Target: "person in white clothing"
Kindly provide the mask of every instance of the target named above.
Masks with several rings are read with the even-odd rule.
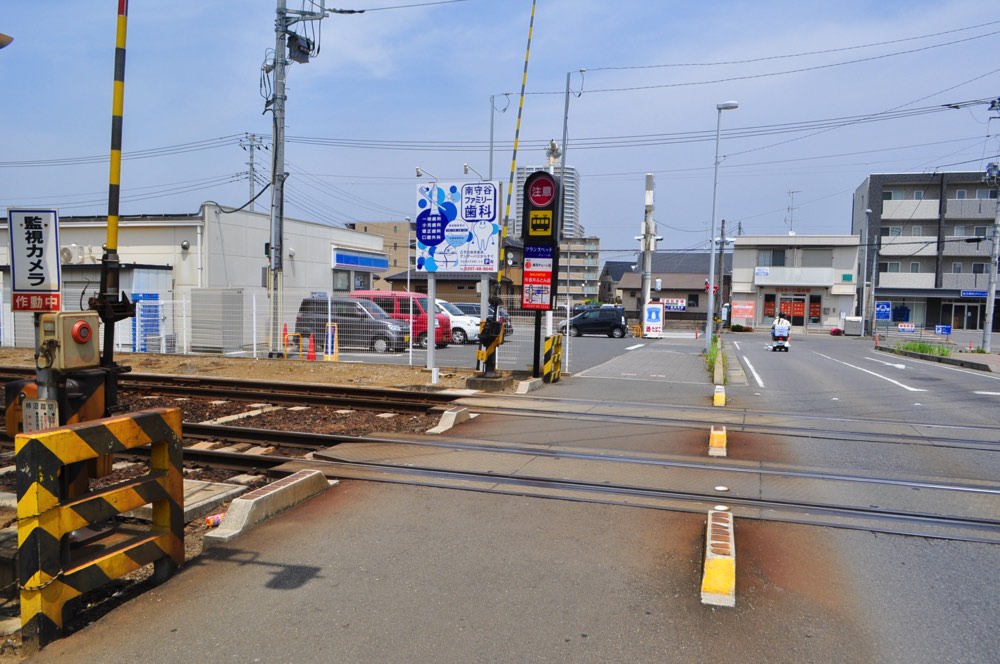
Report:
[[[775,331],[777,327],[782,327],[786,337],[788,336],[789,330],[791,323],[785,316],[784,312],[780,312],[777,317],[773,321],[771,326],[772,340],[776,335]]]

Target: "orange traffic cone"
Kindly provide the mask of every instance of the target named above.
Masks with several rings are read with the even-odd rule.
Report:
[[[282,339],[282,346],[283,348],[287,346],[287,341],[288,333],[287,328],[287,324],[286,322],[283,326]]]
[[[310,333],[309,340],[307,355],[306,359],[310,361],[314,361],[317,359],[314,338],[314,334]]]

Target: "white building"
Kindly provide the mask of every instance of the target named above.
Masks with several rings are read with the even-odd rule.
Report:
[[[734,239],[732,278],[731,313],[733,323],[754,326],[768,325],[777,313],[783,312],[790,317],[793,326],[832,328],[843,327],[842,317],[854,315],[859,247],[859,237],[851,235],[777,235],[773,236],[739,236]]]
[[[197,213],[174,215],[125,215],[119,220],[118,251],[121,267],[121,288],[137,306],[137,317],[118,323],[116,338],[128,350],[142,350],[149,343],[196,351],[237,353],[269,348],[268,316],[276,304],[268,290],[266,246],[270,238],[270,214],[244,210],[238,211],[205,202]],[[372,288],[372,275],[389,267],[380,236],[308,221],[286,218],[284,224],[283,290],[276,302],[282,323],[292,327],[302,298],[313,290],[347,294],[353,289]],[[100,282],[102,246],[107,240],[106,217],[60,217],[59,231],[64,310],[88,309],[88,297],[96,296]],[[0,253],[3,304],[0,345],[34,346],[33,317],[28,313],[11,314],[9,302],[11,295],[9,233],[4,230]]]

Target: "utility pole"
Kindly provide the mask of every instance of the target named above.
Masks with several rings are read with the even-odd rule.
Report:
[[[643,224],[642,245],[643,254],[642,275],[642,286],[643,300],[640,306],[640,312],[651,299],[652,264],[652,256],[655,244],[655,233],[653,217],[654,203],[654,177],[652,173],[647,173],[645,177],[645,212]]]
[[[796,193],[801,193],[801,190],[789,190],[788,193],[790,198],[790,202],[788,208],[788,217],[789,235],[794,235],[794,212],[795,208],[794,203],[794,197]]]
[[[246,135],[246,144],[242,138],[239,145],[249,152],[249,199],[250,203],[249,208],[251,212],[255,211],[255,151],[260,148],[261,143],[258,142],[258,138],[255,134],[251,133]]]
[[[722,297],[725,282],[723,270],[725,246],[727,242],[726,233],[726,223],[724,218],[720,223],[720,237],[718,241],[719,247],[717,271],[718,279],[718,296],[714,293],[710,294],[710,297],[714,298],[716,302],[715,311],[721,313]]]
[[[985,353],[991,353],[991,341],[995,310],[995,301],[997,284],[998,256],[1000,252],[1000,164],[993,162],[988,165],[984,181],[998,191],[997,204],[994,223],[991,229],[991,244],[989,278],[989,284],[987,293],[986,314],[984,325],[982,348]]]

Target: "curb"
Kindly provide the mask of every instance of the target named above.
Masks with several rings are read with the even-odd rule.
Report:
[[[986,372],[993,372],[992,367],[988,364],[967,360],[917,353],[911,351],[901,350],[891,348],[875,347],[877,351],[940,363]]]
[[[245,494],[233,500],[219,527],[205,534],[203,540],[203,549],[228,543],[240,535],[279,513],[304,501],[328,489],[331,485],[319,470],[302,470],[270,484]]]
[[[704,571],[701,589],[701,602],[705,604],[730,607],[735,607],[735,546],[732,514],[727,511],[710,510],[708,514],[708,522],[706,530],[706,542]]]
[[[727,434],[725,425],[718,429],[713,425],[711,429],[709,443],[709,448],[708,452],[709,456],[722,457],[727,457]]]
[[[541,389],[544,385],[542,378],[531,378],[533,379],[519,381],[516,391],[517,394],[524,394]]]
[[[447,410],[442,415],[438,425],[427,431],[428,434],[438,434],[443,433],[458,424],[468,421],[472,417],[468,409],[463,407],[455,407]]]
[[[726,406],[726,400],[725,387],[722,385],[716,385],[714,389],[713,400],[713,406]]]

